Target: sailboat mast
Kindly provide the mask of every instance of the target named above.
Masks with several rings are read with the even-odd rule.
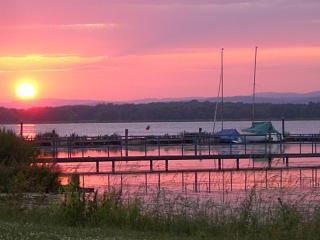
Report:
[[[223,119],[223,53],[224,49],[222,47],[221,52],[221,67],[219,83],[218,90],[217,100],[216,102],[214,118],[213,129],[213,135],[215,132],[216,121],[218,110],[218,106],[219,102],[218,100],[220,97],[220,92],[222,92],[221,97],[221,113],[222,131],[224,126]]]
[[[223,131],[224,128],[224,48],[222,48],[221,51],[221,127]]]
[[[256,121],[255,120],[255,101],[256,93],[255,95],[256,85],[256,76],[257,60],[257,53],[258,47],[255,47],[255,52],[254,69],[253,89],[253,93],[252,98],[253,96],[252,103],[252,122]]]

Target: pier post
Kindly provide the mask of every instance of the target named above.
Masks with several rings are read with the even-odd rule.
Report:
[[[169,168],[168,163],[169,165],[168,161],[169,162],[166,158],[165,163],[165,170],[167,173],[169,169],[167,168]]]
[[[268,189],[268,170],[265,170],[265,188]]]
[[[125,129],[125,156],[128,157],[128,129]]]
[[[267,136],[265,136],[265,155],[267,155],[267,149],[268,141]]]
[[[184,132],[183,135],[181,137],[181,155],[184,156]]]
[[[240,169],[239,165],[241,164],[239,164],[240,162],[238,157],[236,160],[236,167],[238,171]]]
[[[198,153],[198,145],[197,147],[198,142],[198,138],[196,137],[194,137],[194,153],[197,157]]]
[[[57,144],[57,142],[55,130],[52,130],[53,142],[53,151],[54,159],[56,159],[58,155]]]
[[[199,155],[203,154],[201,152],[202,137],[202,128],[199,128],[198,141],[198,145],[200,146],[199,149]]]
[[[289,167],[289,158],[287,157],[286,156],[285,161],[286,167]]]
[[[114,175],[115,171],[115,162],[116,161],[112,160],[112,172]]]
[[[184,172],[182,172],[181,175],[182,191],[183,193],[184,191]]]
[[[222,168],[221,164],[222,165],[221,163],[221,159],[219,157],[218,162],[218,169],[221,170]]]
[[[225,201],[225,194],[224,196],[225,192],[225,173],[223,170],[222,174],[222,178],[223,190],[223,204]]]
[[[194,179],[194,190],[197,194],[198,190],[198,176],[197,172],[195,172]]]
[[[300,155],[302,152],[302,144],[300,139],[299,143]]]
[[[208,140],[208,154],[211,155],[211,135],[209,135]]]
[[[123,189],[123,176],[121,173],[120,178],[120,192],[122,195]]]
[[[302,171],[300,168],[299,173],[300,185],[300,189],[302,186]]]
[[[157,139],[158,151],[158,155],[159,157],[161,153],[160,144],[160,139],[158,135]]]
[[[154,161],[150,160],[150,172],[153,172],[153,162]]]
[[[230,189],[232,192],[233,188],[233,171],[230,171]]]
[[[245,191],[247,191],[247,171],[245,171]]]
[[[158,176],[158,190],[160,193],[161,185],[161,175],[159,171]]]
[[[147,173],[145,173],[145,192],[147,195],[148,191],[148,184]]]
[[[282,118],[282,141],[284,139],[285,135],[285,120],[286,119]]]
[[[244,136],[244,142],[245,154],[247,154],[247,143],[246,136]]]
[[[99,161],[96,161],[96,172],[99,173]]]
[[[272,166],[272,158],[270,156],[268,159],[268,168],[271,168]]]
[[[315,185],[315,179],[314,174],[315,176],[314,171],[314,169],[312,169],[312,186],[314,189]]]
[[[108,187],[108,192],[110,192],[110,174],[107,175]]]
[[[145,149],[145,156],[147,156],[147,139],[148,138],[144,137],[144,143],[145,147],[144,145]]]
[[[123,143],[122,138],[121,136],[120,145],[120,154],[122,158],[123,156]]]
[[[67,137],[67,158],[71,159],[70,158],[70,148],[69,137]]]
[[[209,170],[209,194],[211,191],[211,172]]]
[[[23,129],[24,125],[22,121],[20,124],[20,136],[23,137]]]
[[[282,190],[283,184],[283,170],[280,170],[280,187]]]
[[[84,157],[85,147],[83,141],[81,144],[80,142],[81,148],[81,155],[83,159]],[[108,155],[108,157],[109,157],[109,156]]]

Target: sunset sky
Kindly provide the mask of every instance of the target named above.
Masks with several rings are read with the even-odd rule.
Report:
[[[314,0],[0,0],[0,101],[11,101],[16,99],[15,88],[18,82],[26,80],[31,81],[37,85],[37,98],[88,99],[119,101],[146,98],[187,97],[192,96],[216,96],[219,78],[219,56],[221,47],[225,47],[225,96],[251,94],[252,84],[254,47],[259,45],[257,79],[257,92],[297,92],[320,91],[320,0]]]

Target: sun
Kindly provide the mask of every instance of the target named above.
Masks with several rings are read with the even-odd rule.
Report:
[[[22,82],[24,83],[20,83],[16,88],[16,94],[19,98],[26,99],[30,99],[35,97],[36,93],[36,89],[35,85],[29,82]]]

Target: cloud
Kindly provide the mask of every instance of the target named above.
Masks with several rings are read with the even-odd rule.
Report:
[[[119,24],[113,23],[88,23],[84,24],[69,24],[55,25],[56,28],[71,29],[101,29],[110,28],[114,28]]]
[[[83,67],[87,67],[93,64],[107,60],[109,58],[106,56],[89,56],[69,55],[65,55],[36,55],[14,56],[0,56],[0,72],[38,72],[61,71],[67,71],[76,68]]]
[[[112,29],[118,26],[118,24],[114,23],[79,23],[75,24],[30,24],[26,25],[22,24],[2,25],[0,25],[0,28],[5,29],[52,29],[73,30],[85,30],[106,29]]]

